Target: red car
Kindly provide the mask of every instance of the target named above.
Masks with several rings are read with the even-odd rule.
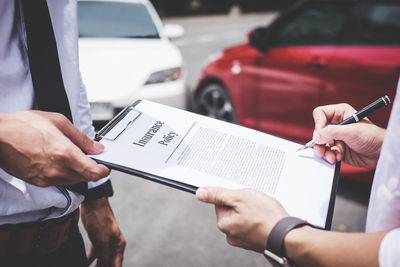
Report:
[[[248,42],[226,49],[220,57],[206,66],[195,90],[195,99],[199,113],[252,128],[301,143],[308,141],[312,136],[314,125],[312,111],[316,106],[345,102],[358,109],[387,94],[393,100],[400,71],[400,1],[348,1],[301,1],[280,16],[268,27],[257,28],[249,34]],[[353,178],[372,177],[373,171],[352,167],[342,164],[342,176],[349,176]],[[379,126],[386,127],[391,108],[384,108],[368,117]]]

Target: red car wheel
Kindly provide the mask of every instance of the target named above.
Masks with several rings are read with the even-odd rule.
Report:
[[[230,96],[226,89],[221,85],[216,83],[212,83],[207,85],[200,89],[196,97],[197,107],[200,114],[204,115],[221,120],[229,122],[236,123],[236,118],[234,110]]]

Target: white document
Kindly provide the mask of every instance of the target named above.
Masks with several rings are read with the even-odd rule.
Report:
[[[142,100],[125,116],[109,127],[109,131],[105,132],[100,142],[105,146],[105,150],[102,154],[91,156],[92,158],[115,165],[166,178],[197,187],[208,186],[216,186],[236,189],[249,187],[259,190],[278,199],[290,215],[305,219],[311,223],[322,227],[326,226],[332,191],[334,187],[335,165],[331,165],[315,156],[312,149],[296,152],[301,145],[257,131],[148,101]]]

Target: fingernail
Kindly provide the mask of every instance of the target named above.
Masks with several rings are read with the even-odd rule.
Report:
[[[101,144],[101,143],[94,141],[93,149],[97,152],[102,152],[104,149],[104,145]]]
[[[335,152],[339,152],[340,154],[340,150],[337,146],[333,146],[332,145],[331,150]]]
[[[207,199],[207,197],[208,193],[206,189],[202,188],[200,188],[196,191],[196,195],[197,199],[203,201]]]

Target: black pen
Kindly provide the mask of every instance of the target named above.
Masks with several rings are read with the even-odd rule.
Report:
[[[344,125],[358,122],[368,115],[382,107],[385,106],[389,105],[391,103],[389,97],[385,96],[380,98],[374,102],[353,114],[338,124],[339,125]],[[305,145],[297,150],[298,151],[313,147],[315,144],[313,140],[311,140]]]

